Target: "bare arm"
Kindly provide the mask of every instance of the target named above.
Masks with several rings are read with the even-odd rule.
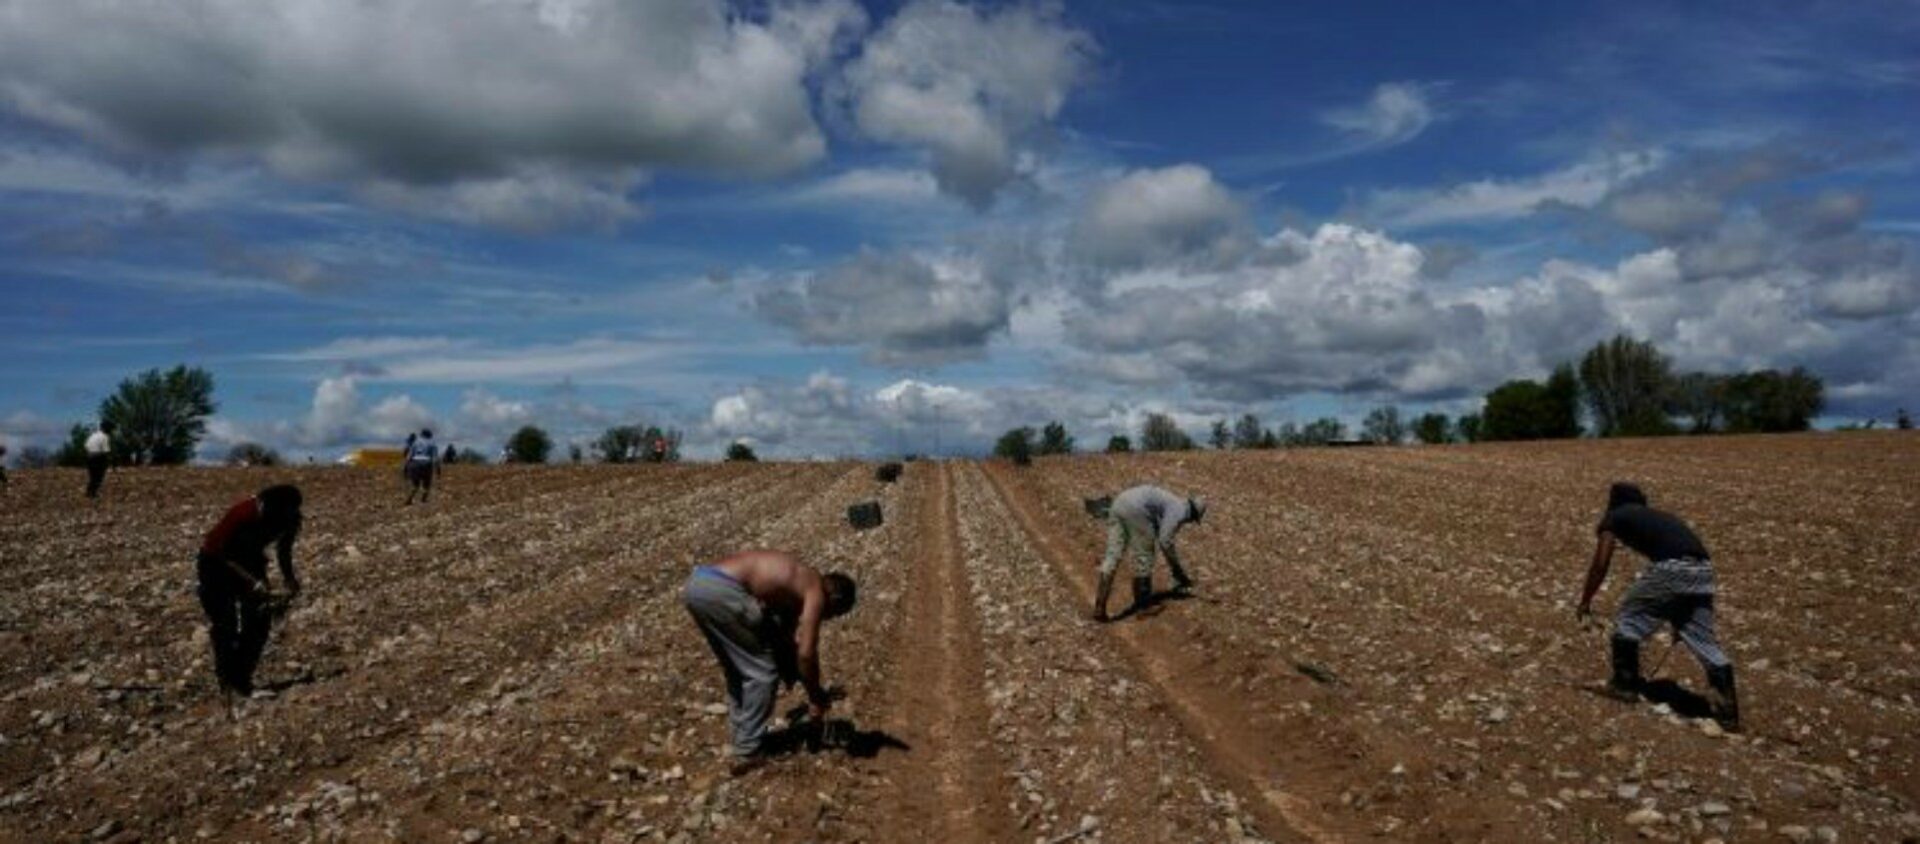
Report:
[[[1616,544],[1614,536],[1610,532],[1602,530],[1598,535],[1598,540],[1593,558],[1586,577],[1577,611],[1580,616],[1585,616],[1591,613],[1591,601],[1605,580]]]
[[[299,592],[301,587],[293,565],[293,549],[299,529],[298,522],[279,538],[276,550],[277,560],[283,583],[290,592]]]
[[[830,704],[829,696],[822,683],[819,662],[819,630],[825,607],[825,591],[816,584],[806,595],[796,627],[795,640],[797,661],[802,683],[809,697],[810,707],[816,718],[822,715]]]

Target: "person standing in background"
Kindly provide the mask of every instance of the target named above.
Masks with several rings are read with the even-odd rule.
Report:
[[[103,420],[96,431],[87,438],[84,445],[86,456],[87,481],[86,498],[97,500],[111,461],[112,444],[111,437],[115,427],[112,422]]]

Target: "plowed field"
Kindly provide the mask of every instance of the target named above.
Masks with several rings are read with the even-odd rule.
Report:
[[[979,462],[916,462],[892,485],[860,463],[451,469],[430,504],[403,509],[397,473],[339,469],[122,471],[91,506],[74,471],[17,472],[0,498],[0,840],[373,840],[1282,841],[1915,840],[1920,828],[1920,437],[1892,433],[1042,459],[1029,468]],[[1606,629],[1577,625],[1572,612],[1608,481],[1631,478],[1700,529],[1719,567],[1721,635],[1739,666],[1746,732],[1725,736],[1686,705],[1617,704],[1590,691],[1606,675]],[[784,548],[861,581],[861,605],[825,632],[825,674],[849,695],[833,712],[852,723],[847,746],[800,746],[750,776],[726,776],[721,676],[677,598],[690,565],[747,546]],[[273,637],[258,680],[270,691],[229,710],[216,691],[193,581],[193,548],[228,502],[289,478],[306,489],[308,518],[298,555],[307,591]],[[1081,502],[1144,481],[1211,500],[1207,520],[1180,533],[1197,592],[1103,627],[1085,620],[1105,531]],[[1643,655],[1650,674],[1701,691],[1699,666],[1660,637]],[[1640,564],[1623,553],[1596,607],[1608,613]],[[844,508],[878,499],[886,525],[853,532]]]

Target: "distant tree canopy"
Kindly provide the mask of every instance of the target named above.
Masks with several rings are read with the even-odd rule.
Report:
[[[1024,426],[1006,431],[996,442],[994,449],[994,456],[1012,461],[1016,465],[1030,465],[1034,449],[1035,431],[1030,427]]]
[[[122,381],[114,394],[102,401],[99,418],[114,425],[113,444],[116,461],[146,465],[179,465],[191,460],[206,427],[206,418],[218,408],[212,397],[214,386],[213,375],[204,369],[180,365],[169,370],[151,369]]]
[[[744,442],[737,441],[729,445],[725,453],[725,459],[730,462],[757,462],[758,458],[751,446]]]
[[[34,469],[47,468],[56,465],[55,455],[42,446],[29,446],[21,450],[17,458],[17,467],[24,469]]]
[[[1232,446],[1239,449],[1253,449],[1265,447],[1269,434],[1264,430],[1258,417],[1251,413],[1243,414],[1234,424],[1232,432]]]
[[[1822,380],[1803,369],[1797,367],[1790,371],[1766,370],[1726,376],[1724,391],[1726,430],[1732,433],[1762,433],[1803,431],[1809,429],[1812,421],[1824,407],[1824,385]]]
[[[1322,417],[1300,427],[1288,445],[1299,446],[1319,446],[1344,439],[1347,431],[1345,424],[1335,417]]]
[[[229,466],[261,466],[270,467],[282,465],[284,461],[277,451],[257,443],[246,442],[237,444],[230,448],[225,461]]]
[[[1902,430],[1912,430],[1914,426],[1912,417],[1906,408],[1902,407],[1897,409],[1895,423],[1897,429]]]
[[[1363,438],[1372,443],[1386,445],[1398,445],[1406,439],[1407,428],[1398,408],[1392,405],[1385,405],[1372,410],[1363,420],[1362,431]]]
[[[642,462],[677,462],[680,458],[682,434],[678,429],[664,429],[658,426],[622,425],[608,428],[593,442],[593,449],[598,453],[600,462],[615,464]]]
[[[1580,385],[1571,366],[1563,365],[1554,370],[1546,384],[1524,379],[1509,381],[1487,395],[1482,414],[1473,425],[1472,439],[1463,431],[1462,438],[1471,441],[1529,440],[1578,437]],[[1461,424],[1468,424],[1464,416]]]
[[[57,465],[68,468],[85,467],[87,460],[85,442],[92,430],[83,423],[76,423],[70,427],[67,438],[56,451],[54,458]]]
[[[1463,414],[1456,422],[1454,428],[1456,436],[1461,442],[1470,443],[1480,442],[1485,440],[1483,415],[1479,414]]]
[[[1132,444],[1130,438],[1125,435],[1114,435],[1110,437],[1104,452],[1111,454],[1116,453],[1130,453],[1132,450]]]
[[[1232,445],[1232,434],[1231,427],[1226,420],[1220,419],[1211,423],[1209,430],[1209,443],[1214,450],[1226,450]]]
[[[601,462],[613,464],[623,464],[637,461],[641,453],[641,446],[644,441],[644,429],[636,425],[622,425],[607,428],[594,443],[595,450],[599,453]]]
[[[1635,340],[1623,334],[1596,345],[1583,356],[1579,365],[1579,378],[1598,437],[1645,436],[1673,433],[1674,428],[1666,412],[1671,378],[1671,363],[1651,342]]]
[[[1063,424],[1057,421],[1051,421],[1043,427],[1035,452],[1040,455],[1064,455],[1073,453],[1075,441]]]
[[[505,447],[509,461],[516,463],[543,464],[547,462],[553,447],[553,442],[547,433],[539,427],[527,425],[516,431],[509,439]]]
[[[1423,444],[1442,444],[1450,442],[1453,436],[1452,426],[1447,415],[1435,412],[1430,412],[1421,415],[1413,422],[1412,429],[1414,437]]]
[[[453,464],[483,465],[488,463],[487,456],[472,448],[461,448],[454,455],[446,459],[446,463]]]
[[[1150,413],[1143,422],[1140,445],[1141,450],[1150,452],[1161,451],[1178,451],[1194,449],[1194,442],[1178,425],[1172,417],[1163,413]]]

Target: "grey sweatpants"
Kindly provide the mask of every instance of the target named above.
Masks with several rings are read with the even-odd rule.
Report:
[[[1667,560],[1649,563],[1622,600],[1615,622],[1614,636],[1638,643],[1665,623],[1673,625],[1678,637],[1707,669],[1722,668],[1732,663],[1717,641],[1713,623],[1715,585],[1711,564],[1692,560]]]
[[[737,583],[703,567],[690,576],[683,589],[683,601],[722,667],[728,696],[732,754],[748,757],[760,750],[776,700],[780,676],[773,647],[766,637],[767,625],[761,604]]]
[[[1110,514],[1108,520],[1108,539],[1106,551],[1099,567],[1100,574],[1109,575],[1114,571],[1123,556],[1133,556],[1134,577],[1150,577],[1156,558],[1155,534],[1150,525],[1131,521],[1124,517]]]

